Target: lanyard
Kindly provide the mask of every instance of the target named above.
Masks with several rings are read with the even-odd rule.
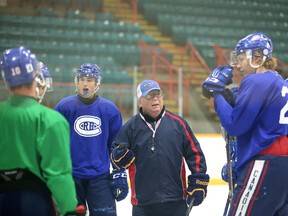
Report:
[[[156,131],[160,125],[162,119],[165,114],[165,111],[164,111],[161,117],[157,122],[155,126],[155,130],[152,125],[153,124],[151,124],[145,120],[145,119],[140,113],[140,116],[144,122],[145,122],[148,127],[152,132],[153,133],[152,136],[152,141],[151,150],[154,154],[155,150],[155,142],[154,138],[155,138]]]

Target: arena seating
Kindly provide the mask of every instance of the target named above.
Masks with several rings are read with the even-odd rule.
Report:
[[[287,49],[288,25],[287,17],[288,11],[287,2],[283,1],[262,0],[246,1],[239,1],[221,0],[216,2],[212,0],[203,1],[201,0],[181,0],[177,1],[169,0],[157,0],[151,1],[139,0],[139,8],[143,13],[146,19],[153,23],[157,24],[162,32],[172,37],[174,42],[180,46],[188,42],[192,42],[201,53],[210,66],[215,66],[215,54],[212,48],[213,43],[225,48],[234,48],[238,39],[246,35],[257,31],[261,31],[267,34],[274,42],[274,55],[283,61],[287,61],[288,57]]]
[[[105,0],[60,0],[56,2],[65,5],[64,14],[60,14],[50,3],[56,1],[48,0],[40,0],[39,2],[48,2],[45,7],[39,7],[34,15],[21,15],[16,13],[8,14],[0,13],[0,50],[16,46],[24,45],[32,49],[37,55],[39,59],[45,62],[53,73],[54,81],[69,82],[73,81],[74,73],[81,63],[90,61],[97,62],[100,66],[104,73],[103,83],[132,84],[131,70],[126,69],[132,65],[139,65],[141,49],[137,45],[138,40],[142,40],[150,44],[159,45],[155,35],[149,33],[149,29],[144,30],[141,20],[136,24],[120,18],[117,13],[110,13],[107,5],[115,4],[111,1]],[[161,36],[168,37],[172,42],[171,47],[185,44],[190,41],[197,49],[211,68],[216,66],[215,51],[211,48],[215,43],[224,48],[233,48],[238,39],[249,33],[257,31],[262,31],[272,38],[274,45],[274,54],[281,60],[287,63],[288,55],[287,51],[288,25],[287,17],[288,9],[286,0],[255,0],[249,1],[219,0],[216,4],[215,0],[138,0],[138,14],[155,27],[156,31],[160,30]],[[98,9],[93,18],[88,18],[85,10],[82,10],[87,2],[93,7],[104,8]],[[107,97],[113,98],[118,93],[108,87],[102,90],[107,93]],[[78,9],[71,7],[71,2],[75,3]],[[170,57],[169,62],[174,58],[174,54],[169,53]],[[208,71],[198,70],[197,73],[204,73]],[[132,104],[131,99],[127,98],[127,103]],[[26,0],[24,2],[38,2],[32,0]],[[68,91],[73,92],[73,87]],[[131,94],[131,89],[126,91]],[[128,12],[127,17],[132,14]]]
[[[42,8],[40,11],[40,16],[29,16],[2,14],[0,16],[1,32],[0,49],[3,50],[7,48],[23,45],[28,47],[34,51],[37,55],[42,57],[51,70],[55,72],[55,81],[70,82],[74,71],[84,62],[97,62],[104,71],[110,71],[109,75],[105,81],[115,81],[115,77],[119,77],[120,83],[132,83],[132,78],[124,69],[117,72],[117,69],[130,65],[139,65],[140,61],[140,50],[137,45],[139,39],[149,43],[156,43],[150,35],[145,35],[138,25],[114,20],[112,14],[100,12],[96,14],[95,20],[89,20],[80,16],[75,18],[72,13],[68,11],[67,17],[58,17],[52,8]],[[46,55],[50,57],[45,59]]]

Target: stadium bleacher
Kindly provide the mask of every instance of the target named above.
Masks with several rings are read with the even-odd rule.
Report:
[[[206,1],[196,0],[181,0],[177,1],[169,0],[155,0],[151,1],[139,0],[139,8],[143,13],[145,18],[151,22],[157,24],[162,32],[172,37],[175,44],[182,45],[191,42],[197,47],[207,61],[216,56],[210,54],[213,52],[212,45],[216,43],[222,47],[233,49],[238,39],[248,34],[259,31],[265,32],[274,42],[274,54],[281,60],[287,62],[288,54],[286,49],[288,33],[288,23],[287,19],[288,9],[288,3],[284,1],[273,1],[269,0],[263,1],[259,0],[249,1],[235,1],[221,0],[216,2],[211,0]],[[215,60],[214,64],[210,63],[209,66],[215,66]]]
[[[55,81],[71,81],[71,72],[66,77],[67,71],[74,71],[81,63],[90,61],[97,62],[104,71],[107,69],[114,72],[114,77],[121,76],[120,80],[126,80],[126,83],[132,83],[132,77],[127,73],[117,72],[117,68],[122,68],[119,66],[134,65],[139,65],[140,61],[140,51],[137,45],[138,40],[142,40],[148,43],[155,43],[152,37],[144,34],[137,24],[127,23],[120,21],[115,21],[111,13],[97,13],[95,20],[87,19],[79,15],[75,16],[71,10],[67,11],[67,17],[58,17],[53,9],[49,7],[39,9],[40,16],[28,16],[5,14],[0,15],[1,32],[0,49],[3,50],[11,47],[23,45],[28,47],[34,51],[39,56],[51,56],[45,60],[47,65],[58,74],[62,74],[63,77],[55,75]],[[125,79],[121,77],[126,75]]]
[[[263,31],[274,41],[274,55],[284,62],[287,62],[288,56],[287,50],[288,26],[287,16],[288,12],[287,0],[255,0],[251,1],[219,0],[216,5],[214,0],[138,0],[138,22],[134,23],[131,20],[132,12],[127,12],[127,6],[132,0],[115,1],[101,0],[61,0],[56,2],[51,0],[42,0],[38,1],[30,0],[13,0],[24,4],[20,7],[0,14],[0,50],[21,45],[31,48],[41,60],[45,62],[53,72],[54,81],[69,82],[73,81],[74,73],[81,63],[90,61],[97,62],[105,74],[104,83],[115,84],[132,84],[131,69],[126,68],[136,65],[140,66],[142,49],[138,45],[139,39],[151,45],[178,47],[190,42],[195,46],[211,68],[216,66],[216,53],[212,46],[216,44],[223,48],[233,49],[239,38],[256,31]],[[167,51],[167,60],[174,63],[175,54]],[[146,29],[142,26],[144,21],[154,26]],[[171,39],[164,43],[159,39],[158,35]],[[25,9],[25,4],[35,5],[22,13],[18,13]],[[107,96],[112,98],[113,91],[106,88]],[[127,19],[121,17],[117,12],[123,10]],[[200,81],[191,80],[191,86],[195,85]],[[202,70],[196,69],[194,73],[203,73]],[[131,105],[131,99],[126,100]],[[184,57],[189,60],[189,55]]]

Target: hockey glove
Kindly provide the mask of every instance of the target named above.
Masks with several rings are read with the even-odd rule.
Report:
[[[212,97],[214,92],[222,93],[224,90],[226,85],[228,85],[232,83],[233,71],[233,67],[229,66],[219,66],[213,70],[208,78],[203,82],[202,87],[202,95],[209,99]]]
[[[222,94],[226,101],[233,107],[235,106],[235,101],[238,94],[239,88],[240,87],[234,87],[230,89],[226,88],[223,92]]]
[[[118,201],[120,201],[126,198],[127,195],[129,190],[127,180],[127,175],[124,169],[120,170],[113,170],[111,174],[110,175],[110,183],[112,191],[114,198]]]
[[[114,148],[112,147],[111,155],[110,155],[113,165],[118,169],[127,168],[134,162],[135,158],[133,151],[127,148],[128,145],[126,144],[120,144],[114,147]]]
[[[230,151],[231,159],[232,161],[236,161],[237,163],[237,137],[232,137],[229,139]]]
[[[68,212],[63,216],[85,216],[86,214],[86,207],[83,205],[78,205],[75,210],[75,211]]]
[[[221,176],[223,180],[223,181],[228,182],[229,182],[228,167],[227,163],[222,167]],[[236,173],[237,167],[237,162],[232,161],[232,180],[233,184],[237,184],[237,171]]]
[[[194,197],[194,201],[193,206],[197,206],[201,204],[205,198],[207,194],[207,188],[210,178],[208,174],[200,173],[196,173],[198,174],[193,174],[188,176],[188,180],[187,197],[186,201],[189,206],[190,203],[192,198]]]

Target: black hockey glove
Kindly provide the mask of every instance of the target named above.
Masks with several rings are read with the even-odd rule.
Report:
[[[122,143],[113,147],[112,145],[112,149],[110,157],[113,164],[117,169],[122,169],[122,168],[126,169],[134,162],[135,158],[134,154],[132,150],[128,149],[128,144],[122,144]]]
[[[232,83],[233,71],[233,67],[229,66],[219,66],[213,70],[208,78],[203,82],[202,87],[202,95],[209,99],[213,96],[214,92],[221,93],[224,91],[226,85],[228,85]]]
[[[230,89],[226,88],[222,93],[223,96],[228,103],[233,107],[235,106],[235,101],[238,94],[239,88],[240,87],[234,87]]]
[[[120,170],[113,170],[111,174],[110,175],[110,183],[112,191],[114,198],[118,201],[125,199],[128,194],[129,190],[127,180],[127,175],[124,169]]]
[[[86,207],[83,205],[78,205],[75,210],[75,211],[68,212],[63,216],[85,216],[86,214]]]
[[[194,198],[194,201],[193,206],[197,206],[201,204],[205,198],[207,194],[207,188],[210,178],[208,174],[201,173],[197,173],[188,176],[188,187],[186,191],[187,191],[187,197],[186,201],[189,206],[190,203],[192,198]]]

